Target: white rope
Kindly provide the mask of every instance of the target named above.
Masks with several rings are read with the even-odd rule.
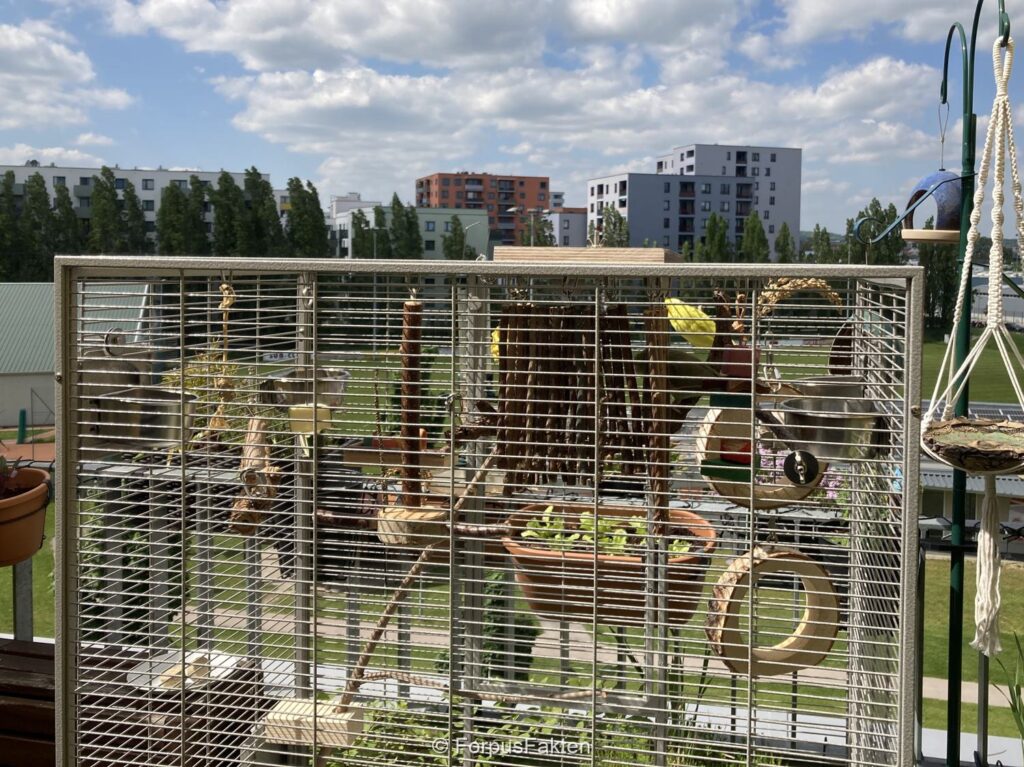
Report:
[[[981,513],[981,524],[977,538],[977,561],[975,611],[976,632],[971,647],[987,656],[998,654],[1001,650],[999,623],[1001,601],[1000,592],[1000,576],[1001,564],[999,546],[1000,541],[999,506],[996,491],[996,477],[988,474],[985,478],[985,493]]]
[[[1004,186],[1007,155],[1009,160],[1019,245],[1024,246],[1024,201],[1013,130],[1012,108],[1009,101],[1008,86],[1014,60],[1014,43],[1011,37],[1004,50],[1000,39],[993,45],[993,69],[996,82],[996,96],[994,100],[978,175],[953,321],[954,332],[964,319],[964,310],[972,276],[974,255],[980,236],[980,223],[988,179],[991,171],[993,177],[992,244],[989,254],[988,304],[985,329],[960,367],[954,367],[955,332],[950,338],[940,367],[928,412],[924,416],[924,430],[937,418],[949,419],[974,367],[988,343],[994,340],[1020,405],[1024,408],[1024,391],[1015,372],[1014,362],[1021,363],[1021,357],[1005,325],[1002,291],[1004,213]]]
[[[996,84],[996,91],[977,180],[954,317],[954,332],[945,351],[929,409],[923,420],[925,433],[941,409],[943,421],[950,418],[973,370],[989,341],[995,343],[1019,404],[1024,408],[1024,387],[1016,371],[1024,369],[1024,360],[1005,324],[1002,287],[1004,259],[1004,183],[1008,156],[1016,220],[1018,245],[1024,253],[1024,201],[1018,164],[1008,86],[1014,58],[1015,43],[1010,38],[1004,47],[999,39],[993,45],[993,68]],[[976,633],[971,646],[988,657],[1001,649],[999,632],[1000,594],[999,510],[995,473],[987,473],[977,545],[977,566],[975,612]],[[954,368],[955,331],[964,319],[964,310],[972,275],[974,253],[980,236],[980,219],[990,168],[993,178],[992,225],[988,275],[988,302],[985,328],[959,367]],[[922,442],[925,452],[942,462],[947,461]]]

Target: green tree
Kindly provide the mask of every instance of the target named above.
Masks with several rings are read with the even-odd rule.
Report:
[[[476,258],[477,254],[476,250],[466,242],[466,230],[463,226],[458,215],[453,215],[450,221],[450,231],[443,236],[442,243],[443,254],[446,260],[472,260]]]
[[[17,268],[16,259],[20,250],[18,241],[20,232],[17,223],[17,210],[14,192],[15,178],[13,171],[9,170],[4,173],[2,185],[0,189],[0,278],[7,280],[14,280]]]
[[[67,185],[58,185],[55,192],[54,231],[53,241],[55,253],[60,254],[78,254],[82,248],[81,227],[77,213],[74,208]]]
[[[925,317],[928,324],[945,328],[951,326],[959,286],[960,272],[958,265],[958,248],[954,245],[945,245],[934,243],[921,243],[918,247],[918,256],[920,264],[925,268]],[[934,229],[934,218],[929,218],[926,222],[924,229]]]
[[[899,214],[894,204],[883,207],[877,198],[872,198],[867,207],[859,212],[852,220],[848,218],[843,253],[835,253],[836,260],[862,264],[897,265],[905,263],[904,244],[900,237],[893,235],[869,246],[859,241],[854,234],[855,221],[865,218],[871,219],[862,227],[862,237],[873,238],[882,232],[898,218]]]
[[[423,253],[423,245],[422,236],[419,230],[419,222],[415,207],[403,205],[397,194],[394,194],[391,203],[391,217],[389,229],[391,248],[390,256],[400,259],[414,259],[421,258]],[[378,244],[378,257],[385,257],[380,254],[380,249]]]
[[[525,226],[520,232],[520,246],[551,247],[557,245],[552,222],[547,218],[531,212],[527,217]]]
[[[15,267],[13,277],[16,281],[29,282],[48,282],[53,280],[54,228],[54,218],[44,177],[37,172],[28,178],[24,185],[23,204],[19,219],[19,234],[20,248],[14,259]]]
[[[287,234],[291,255],[306,258],[325,258],[329,251],[329,243],[328,230],[315,187],[309,182],[305,187],[299,178],[293,177],[287,183],[289,205],[287,216]]]
[[[387,212],[383,206],[378,205],[373,208],[373,230],[369,232],[370,245],[368,253],[375,253],[377,259],[387,259],[392,257],[392,248],[387,217]]]
[[[702,242],[697,246],[695,261],[707,263],[726,263],[732,261],[732,246],[728,237],[728,222],[716,213],[712,213],[708,219],[705,229],[705,235]]]
[[[406,206],[405,217],[405,250],[407,258],[418,259],[422,258],[424,254],[424,247],[421,229],[417,211],[414,205],[410,204]]]
[[[121,213],[114,174],[109,167],[103,166],[98,176],[92,176],[91,213],[89,224],[88,248],[91,253],[102,254],[114,254],[124,252],[124,225]]]
[[[756,210],[752,210],[744,221],[743,233],[739,249],[739,260],[746,263],[766,263],[770,261],[770,248],[761,219]]]
[[[142,204],[131,181],[126,179],[123,193],[122,208],[124,231],[124,251],[133,254],[144,254],[150,251],[151,245],[146,232],[146,222]]]
[[[810,241],[810,249],[813,254],[811,257],[814,263],[823,264],[837,263],[837,254],[833,246],[831,236],[826,228],[821,227],[820,224],[816,224]]]
[[[157,215],[156,224],[158,253],[168,255],[183,255],[188,253],[188,244],[186,236],[186,223],[188,203],[187,194],[177,185],[171,184],[163,189],[161,196],[161,202]]]
[[[602,212],[601,247],[629,247],[629,229],[628,222],[612,204],[606,204],[603,208]]]
[[[187,254],[200,256],[210,254],[210,241],[205,214],[207,202],[206,187],[196,175],[191,175],[189,181],[189,189],[186,199],[184,226],[184,235]]]
[[[214,215],[212,251],[217,256],[235,256],[239,254],[240,231],[246,219],[245,197],[242,191],[230,173],[223,171],[219,175],[216,188],[207,191]]]
[[[787,223],[783,222],[777,234],[774,249],[777,256],[777,262],[784,264],[793,263],[797,258],[797,250],[790,230]]]
[[[351,229],[348,235],[348,251],[347,256],[351,258],[370,258],[372,254],[372,246],[369,220],[363,210],[357,208],[352,214],[350,223]]]
[[[287,245],[274,197],[273,189],[268,181],[262,177],[257,168],[252,167],[245,172],[244,187],[244,194],[246,201],[246,214],[242,225],[239,230],[238,250],[241,256],[252,258],[282,256],[287,252]]]

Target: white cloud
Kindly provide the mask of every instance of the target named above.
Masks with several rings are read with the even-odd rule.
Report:
[[[22,165],[31,160],[37,160],[41,165],[52,164],[76,167],[99,168],[104,164],[104,160],[100,157],[73,148],[57,147],[34,147],[23,143],[19,143],[8,147],[0,146],[0,164],[7,165]]]
[[[20,25],[0,24],[0,129],[13,129],[57,123],[85,123],[89,108],[122,109],[132,101],[124,90],[96,87],[95,73],[88,55],[70,48],[72,41],[68,35],[45,22],[29,21]]]
[[[115,143],[113,139],[104,135],[91,132],[87,132],[79,135],[75,142],[79,146],[109,146]]]
[[[767,35],[759,33],[752,33],[743,38],[739,44],[739,50],[747,57],[760,66],[770,70],[785,70],[790,69],[797,65],[798,60],[795,56],[791,56],[781,53],[785,48]]]
[[[905,38],[917,41],[931,41],[944,38],[952,20],[961,20],[966,26],[970,10],[962,0],[903,0],[896,2],[889,0],[858,0],[855,8],[848,3],[819,0],[775,0],[783,11],[784,25],[781,40],[791,43],[805,43],[853,35],[862,35],[880,26],[890,26]],[[994,27],[995,13],[985,15],[985,21]]]

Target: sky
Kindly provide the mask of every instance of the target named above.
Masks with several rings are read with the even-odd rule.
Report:
[[[332,0],[0,0],[0,164],[42,163],[240,170],[255,165],[281,187],[292,175],[314,181],[325,204],[330,196],[358,190],[366,200],[412,199],[417,176],[460,170],[547,175],[569,205],[584,205],[587,179],[621,171],[654,172],[654,158],[679,144],[704,143],[794,146],[804,149],[801,228],[820,223],[835,232],[874,196],[903,208],[914,184],[941,164],[939,88],[946,30],[954,19],[968,23],[974,4],[956,0]],[[996,32],[996,3],[985,8],[978,46],[977,102],[982,136],[993,93],[990,55]],[[960,168],[960,63],[954,53],[944,165]]]

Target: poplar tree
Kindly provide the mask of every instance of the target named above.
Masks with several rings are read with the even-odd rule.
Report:
[[[373,210],[374,217],[373,228],[377,231],[370,231],[368,235],[370,239],[368,251],[372,257],[375,251],[376,258],[381,259],[391,258],[392,254],[391,240],[386,211],[382,205],[376,205]]]
[[[15,266],[13,279],[24,282],[50,282],[53,278],[53,253],[54,219],[49,196],[44,178],[37,172],[28,178],[24,185],[23,206],[18,220],[20,247],[13,260]]]
[[[74,208],[67,185],[57,185],[55,192],[55,207],[54,214],[55,220],[53,245],[56,254],[78,254],[82,249],[81,226],[77,213]]]
[[[122,211],[124,230],[124,252],[134,254],[142,254],[150,252],[151,244],[147,236],[145,217],[141,201],[136,192],[134,185],[130,180],[126,180],[123,194]]]
[[[450,231],[442,237],[442,248],[445,260],[472,260],[476,258],[477,251],[466,243],[466,230],[463,226],[458,215],[453,215],[450,221]]]
[[[792,234],[787,223],[783,222],[777,234],[774,248],[777,256],[777,262],[785,264],[792,263],[796,260],[796,249]]]
[[[744,221],[743,233],[739,249],[740,261],[747,263],[766,263],[770,261],[770,248],[761,219],[756,210],[752,210]]]
[[[230,173],[223,170],[218,178],[217,187],[208,191],[214,215],[212,251],[219,256],[234,256],[239,254],[240,230],[246,217],[244,194]]]
[[[187,253],[188,249],[185,237],[185,223],[188,202],[186,194],[176,185],[172,184],[164,188],[161,195],[161,202],[157,215],[157,244],[159,253],[167,255],[183,255]]]
[[[92,176],[91,211],[89,222],[88,250],[92,253],[101,254],[114,254],[122,252],[124,240],[124,229],[113,172],[109,167],[103,166],[99,175]]]
[[[315,187],[309,182],[305,187],[299,177],[292,177],[287,183],[289,207],[287,214],[287,238],[291,255],[306,258],[325,258],[329,251],[328,231]]]
[[[5,172],[0,190],[0,278],[8,280],[14,279],[17,266],[15,262],[19,248],[19,232],[17,224],[17,213],[14,193],[15,177],[13,171],[9,170]]]
[[[193,255],[208,255],[210,251],[210,243],[205,215],[206,205],[206,187],[195,174],[189,178],[189,190],[186,199],[183,236],[187,254]]]

